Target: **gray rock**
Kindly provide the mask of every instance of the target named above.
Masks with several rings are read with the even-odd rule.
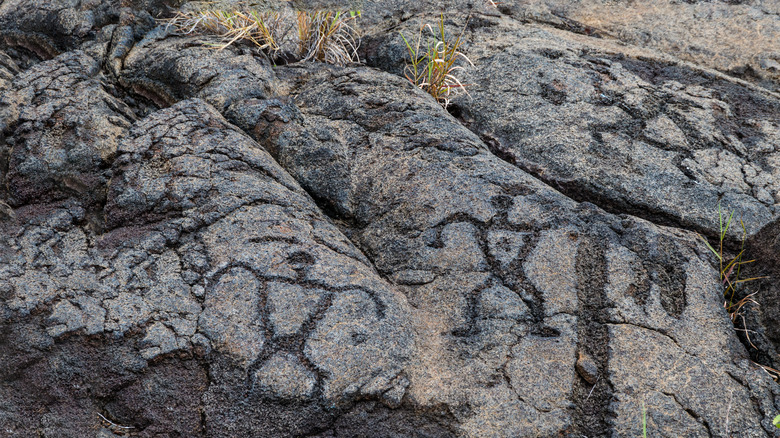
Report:
[[[279,160],[317,196],[327,198],[327,191],[318,191],[339,177],[347,191],[342,215],[359,225],[346,231],[371,255],[380,272],[434,271],[439,275],[430,284],[405,286],[410,302],[420,313],[420,332],[425,352],[406,371],[411,381],[405,397],[423,409],[443,403],[453,407],[468,405],[471,410],[459,415],[458,434],[500,436],[509,432],[512,436],[548,435],[574,429],[589,435],[608,428],[623,436],[635,427],[634,419],[621,413],[635,411],[643,391],[634,391],[634,379],[662,378],[670,359],[659,352],[635,354],[646,330],[679,346],[675,354],[690,367],[702,366],[699,358],[707,357],[706,386],[713,385],[712,409],[669,388],[664,391],[677,397],[676,406],[683,417],[693,412],[715,436],[727,433],[722,418],[722,391],[741,391],[730,374],[745,357],[722,311],[710,266],[692,249],[698,246],[695,234],[667,231],[639,219],[613,217],[585,204],[578,205],[490,153],[472,134],[401,80],[360,69],[307,68],[307,75],[292,67],[279,72],[280,77],[299,78],[296,102],[303,115],[290,125],[296,136],[279,135],[275,148]],[[530,308],[530,322],[508,319],[488,306],[475,306],[477,295],[498,284],[512,291]],[[307,167],[307,155],[320,156],[323,146],[341,151],[331,157],[350,157],[344,172],[323,176]],[[743,411],[744,405],[730,412],[746,437],[766,433],[759,414]],[[515,244],[510,257],[495,251],[497,237],[511,232],[529,234],[523,246]],[[675,436],[679,423],[659,422],[656,430],[664,436]],[[630,368],[626,361],[634,361],[644,367],[628,376],[621,371]],[[375,92],[378,88],[394,98],[378,102]],[[577,366],[578,350],[592,359]],[[513,210],[513,206],[531,204],[536,209]],[[614,417],[595,407],[609,405]],[[627,340],[619,327],[633,330]],[[684,380],[688,374],[678,367],[677,375]],[[613,354],[622,348],[629,348],[619,358]],[[756,369],[740,372],[743,379]],[[485,259],[491,253],[501,257]]]
[[[651,48],[693,63],[727,72],[750,81],[756,81],[776,91],[780,76],[771,61],[778,56],[774,36],[780,31],[777,16],[780,11],[776,2],[765,0],[745,2],[677,2],[673,0],[629,3],[611,3],[594,0],[571,2],[552,0],[537,2],[526,0],[519,0],[515,2],[506,2],[503,6],[506,12],[519,19],[531,19],[548,23],[557,28],[585,35],[595,35],[607,39],[613,39],[636,46]]]
[[[141,120],[126,135],[115,159],[104,221],[112,231],[101,235],[82,229],[83,210],[71,203],[38,204],[17,208],[16,219],[3,225],[5,306],[15,320],[44,312],[47,328],[43,338],[86,335],[119,340],[117,346],[106,345],[106,355],[117,348],[135,348],[136,359],[118,365],[120,371],[141,363],[156,369],[174,354],[224,357],[247,377],[231,390],[233,400],[250,387],[267,400],[290,399],[309,404],[316,395],[329,405],[390,391],[415,343],[407,328],[408,308],[400,297],[362,260],[334,251],[348,242],[317,209],[305,193],[257,144],[233,128],[203,101],[189,101]],[[310,311],[288,320],[283,314],[309,302],[306,294],[286,294],[268,300],[273,312],[262,308],[275,283],[280,293],[285,285],[321,292]],[[117,423],[143,427],[165,407],[154,401],[140,418],[128,415],[127,406],[113,416]],[[109,389],[113,399],[133,404],[160,391]],[[49,418],[64,421],[77,413],[84,418],[72,427],[75,433],[90,425],[88,411],[75,407]],[[20,385],[32,378],[49,379],[45,366],[11,379]],[[196,271],[200,295],[193,294],[183,275],[188,266]],[[199,423],[184,425],[175,422],[167,426],[158,423],[152,430],[200,430]],[[356,354],[355,363],[370,354],[372,367],[346,365],[351,350]],[[310,376],[304,385],[298,377],[281,378],[279,373],[287,369]],[[11,371],[20,358],[13,347],[5,353]],[[279,360],[292,354],[304,359],[296,365]],[[200,384],[194,394],[203,394],[209,386]],[[173,367],[190,366],[187,360],[173,363]],[[358,303],[370,312],[353,312]],[[161,173],[157,163],[164,163],[167,170]],[[71,400],[83,404],[83,394]],[[199,251],[204,253],[206,263],[200,262]],[[275,429],[290,425],[270,424]],[[38,428],[38,422],[25,427]]]
[[[283,399],[307,399],[312,396],[315,388],[316,380],[316,376],[309,370],[293,355],[289,354],[282,356],[277,353],[267,361],[256,373],[254,377],[264,388],[272,393],[276,397]]]
[[[119,138],[125,135],[135,117],[134,113],[127,105],[105,91],[99,79],[99,62],[82,52],[72,51],[37,65],[15,77],[3,99],[6,106],[0,113],[0,125],[9,130],[15,142],[8,152],[8,170],[5,176],[10,206],[19,206],[33,201],[62,199],[74,193],[86,199],[88,204],[104,202],[108,176],[107,169],[116,151]]]
[[[557,5],[551,1],[523,9],[514,3],[411,1],[365,2],[363,55],[372,66],[335,67],[312,63],[274,66],[257,50],[241,44],[219,51],[204,47],[211,37],[173,35],[150,19],[170,12],[163,1],[59,1],[48,4],[10,0],[0,5],[0,384],[0,435],[19,436],[317,436],[435,437],[637,436],[645,412],[650,436],[769,436],[780,388],[760,365],[778,368],[777,252],[778,96],[718,71],[731,61],[693,64],[590,36],[581,5]],[[447,6],[447,32],[460,31],[470,11],[463,49],[477,66],[462,73],[471,95],[455,97],[448,111],[402,77],[406,51],[397,30],[409,35]],[[742,274],[769,277],[740,287],[740,297],[762,287],[735,325],[723,308],[723,285],[698,232],[715,236],[718,201],[744,217],[754,262]],[[740,11],[762,22],[773,8],[758,1],[745,6],[706,3],[661,7],[716,22],[712,11]],[[607,29],[644,21],[613,16]],[[743,59],[713,42],[706,49]],[[738,244],[742,231],[734,227],[726,243]]]
[[[202,98],[222,112],[237,99],[256,98],[267,98],[272,95],[270,85],[273,75],[269,65],[248,53],[232,47],[220,51],[206,46],[214,43],[205,36],[183,38],[173,37],[161,26],[137,44],[127,53],[119,79],[120,84],[160,106],[168,106],[179,100],[194,97]]]
[[[779,216],[773,198],[778,186],[769,182],[778,171],[772,155],[774,149],[758,146],[776,135],[776,121],[780,113],[780,100],[777,95],[743,86],[724,76],[661,59],[633,58],[642,54],[627,48],[625,55],[615,55],[613,45],[522,25],[512,19],[487,17],[469,27],[464,52],[477,67],[464,69],[460,81],[473,84],[468,93],[452,100],[458,115],[497,155],[536,176],[576,200],[592,202],[610,211],[633,214],[656,222],[693,229],[712,236],[717,235],[717,206],[741,214],[750,235]],[[399,73],[408,54],[399,51],[395,58],[386,51],[367,54],[368,63]],[[746,177],[741,170],[744,165],[752,165],[762,178]],[[404,47],[400,36],[386,36],[386,45]],[[741,230],[734,226],[728,235],[735,241],[741,237]],[[416,21],[402,29],[408,35],[414,32]],[[766,130],[755,129],[766,124],[774,126]]]

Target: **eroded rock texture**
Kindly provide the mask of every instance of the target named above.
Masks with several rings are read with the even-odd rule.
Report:
[[[403,78],[405,48],[398,32],[415,33],[422,22],[436,20],[437,2],[375,2],[366,6],[364,65],[336,67],[315,63],[275,66],[251,47],[208,48],[209,37],[172,35],[151,19],[171,13],[175,2],[36,2],[9,0],[1,4],[0,65],[0,434],[4,436],[433,437],[639,436],[643,409],[650,437],[772,437],[780,389],[763,366],[777,368],[778,220],[780,193],[780,99],[771,91],[772,75],[750,83],[728,75],[721,64],[690,64],[661,53],[589,36],[569,18],[565,27],[543,14],[521,13],[517,3],[452,5],[446,27],[454,33],[466,25],[463,50],[476,66],[463,72],[471,94],[455,98],[448,111]],[[758,257],[749,274],[767,277],[740,290],[743,295],[761,289],[736,329],[723,307],[723,288],[712,256],[697,233],[718,235],[718,203],[744,218],[750,253]],[[733,227],[726,240],[729,251],[739,244],[741,230]]]
[[[572,2],[553,0],[535,1],[520,0],[504,4],[505,11],[513,16],[532,18],[556,27],[583,34],[612,38],[635,45],[647,46],[705,66],[728,72],[737,77],[759,83],[776,91],[780,90],[777,85],[780,74],[780,54],[777,50],[777,36],[780,31],[780,4],[772,0],[734,1],[691,1],[679,2],[671,0],[610,3],[597,0]]]

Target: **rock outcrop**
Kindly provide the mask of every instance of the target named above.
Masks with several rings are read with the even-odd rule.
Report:
[[[767,371],[778,367],[780,192],[780,102],[771,68],[749,77],[737,64],[759,71],[764,51],[751,58],[728,44],[706,46],[717,55],[705,60],[675,45],[675,33],[653,33],[649,43],[636,36],[653,23],[564,2],[480,4],[448,3],[446,27],[452,33],[465,29],[463,51],[476,66],[463,70],[462,82],[472,84],[446,109],[403,77],[406,49],[398,31],[410,36],[438,17],[439,3],[398,0],[365,4],[363,64],[338,67],[313,62],[276,66],[249,45],[212,50],[208,35],[175,35],[153,20],[172,14],[175,1],[6,1],[0,4],[0,343],[0,436],[433,437],[638,436],[645,414],[649,437],[774,437],[772,418],[780,412],[780,388]],[[700,236],[718,236],[718,205],[744,220],[752,275],[766,277],[744,285],[739,299],[758,290],[736,327],[726,310],[716,262]],[[719,2],[659,7],[658,14],[689,10],[714,29],[716,14],[732,17],[731,25],[759,9],[768,30],[777,25],[766,2],[735,5]],[[724,239],[728,250],[739,250],[743,230],[735,225]]]
[[[771,0],[738,1],[691,1],[679,2],[672,0],[609,3],[596,0],[569,2],[554,0],[540,1],[520,0],[505,4],[505,11],[512,16],[543,22],[558,28],[582,34],[613,39],[633,45],[646,46],[697,64],[722,71],[746,80],[759,83],[775,91],[780,91],[777,84],[780,77],[780,54],[777,50],[777,36],[780,31],[780,4]]]

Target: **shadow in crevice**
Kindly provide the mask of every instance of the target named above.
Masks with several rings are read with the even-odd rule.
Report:
[[[780,220],[775,220],[747,240],[745,260],[755,260],[755,262],[745,265],[746,268],[739,277],[743,278],[764,277],[757,280],[745,283],[746,287],[742,289],[736,299],[740,299],[755,291],[753,298],[758,305],[746,306],[742,316],[735,321],[738,336],[747,349],[751,359],[756,363],[776,369],[780,369],[780,315]],[[772,377],[780,378],[780,374]]]

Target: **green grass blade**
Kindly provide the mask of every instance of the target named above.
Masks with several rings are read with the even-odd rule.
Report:
[[[699,236],[702,240],[708,249],[717,257],[719,261],[723,261],[721,256],[709,243],[705,237],[699,234]]]
[[[722,229],[721,236],[721,241],[724,240],[733,219],[734,213],[734,211],[732,211],[726,224],[724,229]]]

